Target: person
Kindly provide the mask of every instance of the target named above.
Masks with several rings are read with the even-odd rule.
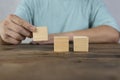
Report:
[[[119,36],[120,28],[115,21],[106,8],[104,2],[101,0],[22,0],[20,4],[16,10],[15,14],[12,14],[10,15],[0,23],[0,36],[1,44],[20,44],[22,40],[23,40],[27,37],[32,38],[32,31],[33,33],[36,29],[35,27],[43,26],[47,26],[48,28],[49,36],[49,40],[45,42],[44,41],[40,42],[31,42],[34,44],[52,44],[53,42],[53,37],[56,36],[69,36],[71,41],[73,40],[73,36],[88,36],[90,41],[90,43],[117,43],[119,39]]]

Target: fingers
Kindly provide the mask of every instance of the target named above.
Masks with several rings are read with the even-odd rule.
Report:
[[[32,33],[29,31],[25,29],[24,28],[17,25],[13,23],[11,23],[11,27],[8,27],[8,29],[12,31],[22,35],[23,36],[28,37],[32,37]]]
[[[3,42],[5,42],[9,44],[18,44],[27,37],[32,37],[32,32],[34,32],[35,27],[34,27],[30,24],[18,17],[14,15],[9,15],[11,16],[8,16],[5,20],[0,23],[0,36]]]
[[[14,44],[15,45],[20,43],[22,41],[19,41],[7,35],[3,36],[3,34],[1,37],[3,41],[4,41],[9,44]]]
[[[9,31],[11,30],[7,31],[6,35],[7,35],[16,40],[21,41],[25,39],[25,37],[13,31]]]
[[[9,44],[17,44],[22,43],[20,42],[26,38],[24,37],[19,34],[17,34],[17,33],[7,29],[8,30],[6,30],[2,33],[1,37],[3,41]]]
[[[24,20],[15,15],[10,15],[10,20],[14,23],[20,26],[21,26],[31,32],[34,32],[35,31],[35,27],[34,27],[30,24]]]

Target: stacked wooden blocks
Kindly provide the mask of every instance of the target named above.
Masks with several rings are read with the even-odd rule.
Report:
[[[74,35],[73,40],[74,46],[73,44],[74,48],[74,51],[77,52],[88,52],[89,50],[89,38],[85,36],[75,36]],[[54,52],[69,52],[69,37],[65,36],[55,36],[54,39]],[[36,33],[35,31],[33,34],[33,41],[48,41],[48,32],[47,27],[37,27]]]

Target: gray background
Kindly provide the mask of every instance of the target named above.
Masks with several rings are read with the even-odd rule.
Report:
[[[0,0],[0,21],[5,18],[8,14],[13,13],[15,10],[17,5],[19,4],[20,0]],[[106,4],[106,5],[114,18],[115,18],[119,25],[120,25],[120,16],[119,18],[120,14],[120,5],[119,7],[120,3],[120,0],[104,0]]]

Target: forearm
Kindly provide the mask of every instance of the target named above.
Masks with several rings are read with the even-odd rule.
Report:
[[[106,26],[100,26],[95,28],[84,30],[80,30],[71,32],[61,33],[56,35],[58,35],[63,36],[61,35],[65,36],[69,36],[70,37],[70,41],[74,40],[73,39],[73,36],[88,36],[89,37],[90,43],[117,43],[119,39],[119,32],[118,32],[114,29],[110,27]]]

